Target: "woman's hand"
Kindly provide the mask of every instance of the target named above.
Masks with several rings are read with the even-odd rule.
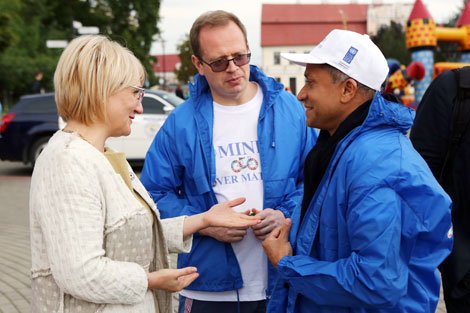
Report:
[[[249,216],[250,210],[240,213],[235,212],[232,208],[239,205],[244,203],[246,199],[244,198],[236,198],[236,199],[229,201],[217,204],[211,207],[207,212],[203,213],[203,217],[204,223],[207,227],[211,227],[215,226],[231,228],[244,228],[256,225],[261,222],[261,218],[256,216]]]
[[[238,198],[233,200],[217,204],[213,206],[206,212],[186,217],[184,222],[183,233],[184,238],[205,228],[212,227],[219,227],[243,229],[259,224],[261,222],[261,218],[256,216],[248,216],[250,210],[240,213],[235,212],[232,208],[245,202],[246,198]]]
[[[199,276],[195,267],[188,267],[180,269],[163,269],[153,272],[147,274],[148,280],[148,289],[157,289],[166,291],[171,292],[177,292],[188,286],[190,284]]]

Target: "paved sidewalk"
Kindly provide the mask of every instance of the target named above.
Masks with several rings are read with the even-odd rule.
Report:
[[[29,312],[31,292],[30,269],[31,264],[30,257],[29,232],[28,227],[0,223],[0,249],[1,253],[0,260],[0,312],[5,313]]]
[[[30,249],[29,226],[29,196],[31,169],[20,163],[0,161],[0,166],[0,284],[0,313],[26,313],[30,311],[31,286],[30,273],[31,262]]]
[[[443,298],[443,292],[441,287],[441,290],[439,302],[435,313],[445,313],[447,312],[445,306],[445,304]]]

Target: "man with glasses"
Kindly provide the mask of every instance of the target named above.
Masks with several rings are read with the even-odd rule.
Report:
[[[199,73],[195,78],[195,84],[190,86],[190,98],[171,113],[149,149],[141,176],[141,180],[157,202],[162,218],[205,212],[214,203],[243,196],[247,201],[237,209],[259,215],[263,221],[253,228],[233,230],[222,228],[207,228],[194,236],[192,252],[179,255],[178,266],[197,266],[200,277],[181,293],[180,312],[243,312],[264,312],[273,281],[274,268],[268,264],[261,242],[271,231],[300,207],[303,190],[303,162],[316,138],[316,132],[305,126],[305,111],[292,94],[285,92],[283,86],[260,71],[257,67],[249,65],[251,55],[244,26],[234,14],[223,11],[214,11],[203,14],[194,22],[189,36],[193,52],[192,60]]]

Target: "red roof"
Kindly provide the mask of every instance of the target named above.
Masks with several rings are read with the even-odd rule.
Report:
[[[457,26],[468,25],[470,25],[470,2],[466,1],[464,9],[457,23]]]
[[[410,21],[414,19],[423,19],[425,18],[432,19],[432,17],[421,0],[416,0],[416,1],[412,10],[409,17],[408,21]]]
[[[278,46],[301,45],[310,45],[317,44],[332,30],[336,28],[343,29],[343,16],[344,16],[348,30],[356,31],[363,34],[367,32],[367,13],[368,5],[354,4],[295,4],[285,5],[263,4],[262,9],[261,34],[261,46]]]
[[[157,57],[157,62],[153,63],[154,73],[173,72],[176,68],[176,64],[181,62],[178,54],[167,54],[163,55],[155,55],[156,59]]]

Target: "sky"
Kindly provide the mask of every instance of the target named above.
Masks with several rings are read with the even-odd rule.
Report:
[[[261,30],[261,8],[263,3],[276,4],[336,4],[351,3],[347,0],[162,0],[160,10],[160,15],[161,19],[158,26],[161,31],[161,36],[165,42],[157,41],[152,45],[151,54],[168,54],[177,53],[177,46],[185,37],[189,32],[192,24],[198,16],[207,11],[221,9],[231,12],[238,16],[247,29],[248,39],[252,54],[252,63],[256,65],[261,65],[260,28]],[[434,19],[436,23],[443,23],[460,11],[463,6],[463,0],[422,0],[422,1]],[[414,0],[376,0],[373,2],[392,3],[414,3]],[[356,0],[352,3],[369,4],[374,0]]]

